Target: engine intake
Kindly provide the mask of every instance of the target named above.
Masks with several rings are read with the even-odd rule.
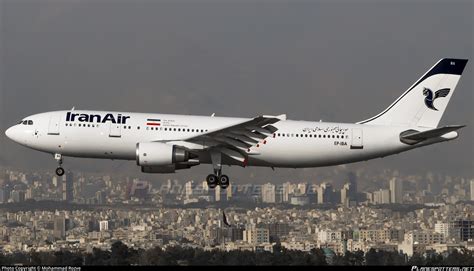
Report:
[[[137,143],[136,148],[136,159],[137,165],[142,166],[165,166],[187,161],[194,156],[186,150],[175,145],[169,145],[164,143],[156,142],[146,142],[142,143]]]

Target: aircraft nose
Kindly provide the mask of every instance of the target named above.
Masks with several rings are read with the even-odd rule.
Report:
[[[12,137],[13,135],[13,127],[8,128],[5,132],[5,134],[8,138],[13,139]]]

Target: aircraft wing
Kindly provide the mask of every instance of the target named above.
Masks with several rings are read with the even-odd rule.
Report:
[[[278,116],[262,115],[241,123],[236,124],[193,137],[182,140],[189,142],[203,144],[214,148],[229,157],[243,163],[246,159],[247,155],[254,155],[259,153],[250,149],[250,147],[254,146],[265,140],[269,136],[276,132],[278,129],[271,124],[284,120],[286,120],[286,115],[283,114]]]
[[[404,142],[408,144],[414,144],[427,139],[432,138],[438,137],[450,132],[455,131],[464,127],[466,126],[464,125],[448,125],[450,126],[446,126],[429,130],[421,132],[414,130],[409,130],[405,131],[400,134],[400,139]]]

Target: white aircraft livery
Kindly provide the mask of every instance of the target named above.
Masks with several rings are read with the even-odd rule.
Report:
[[[463,125],[437,127],[467,63],[468,59],[441,59],[385,110],[371,118],[355,123],[314,122],[287,120],[286,115],[263,115],[253,118],[240,118],[141,113],[75,110],[46,112],[29,116],[20,121],[5,132],[6,136],[21,145],[52,154],[59,164],[55,174],[64,175],[62,164],[64,156],[91,158],[135,160],[143,173],[170,173],[202,164],[212,164],[214,172],[206,177],[209,188],[214,188],[218,185],[227,189],[230,177],[222,174],[222,165],[255,166],[295,168],[328,166],[349,163],[387,156],[420,147],[457,138],[457,132]]]

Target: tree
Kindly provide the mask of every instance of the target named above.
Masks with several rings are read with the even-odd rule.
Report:
[[[124,244],[120,241],[119,241],[112,243],[111,254],[111,265],[130,265],[129,256],[129,248]]]
[[[372,248],[365,254],[366,265],[381,265],[381,262],[378,254],[376,250]]]
[[[313,265],[327,265],[326,257],[322,249],[317,248],[313,248],[310,252],[310,264]],[[362,252],[362,256],[363,258],[363,254]]]
[[[408,260],[407,264],[413,266],[421,266],[425,265],[425,258],[420,254],[416,252],[415,252],[409,260]]]

